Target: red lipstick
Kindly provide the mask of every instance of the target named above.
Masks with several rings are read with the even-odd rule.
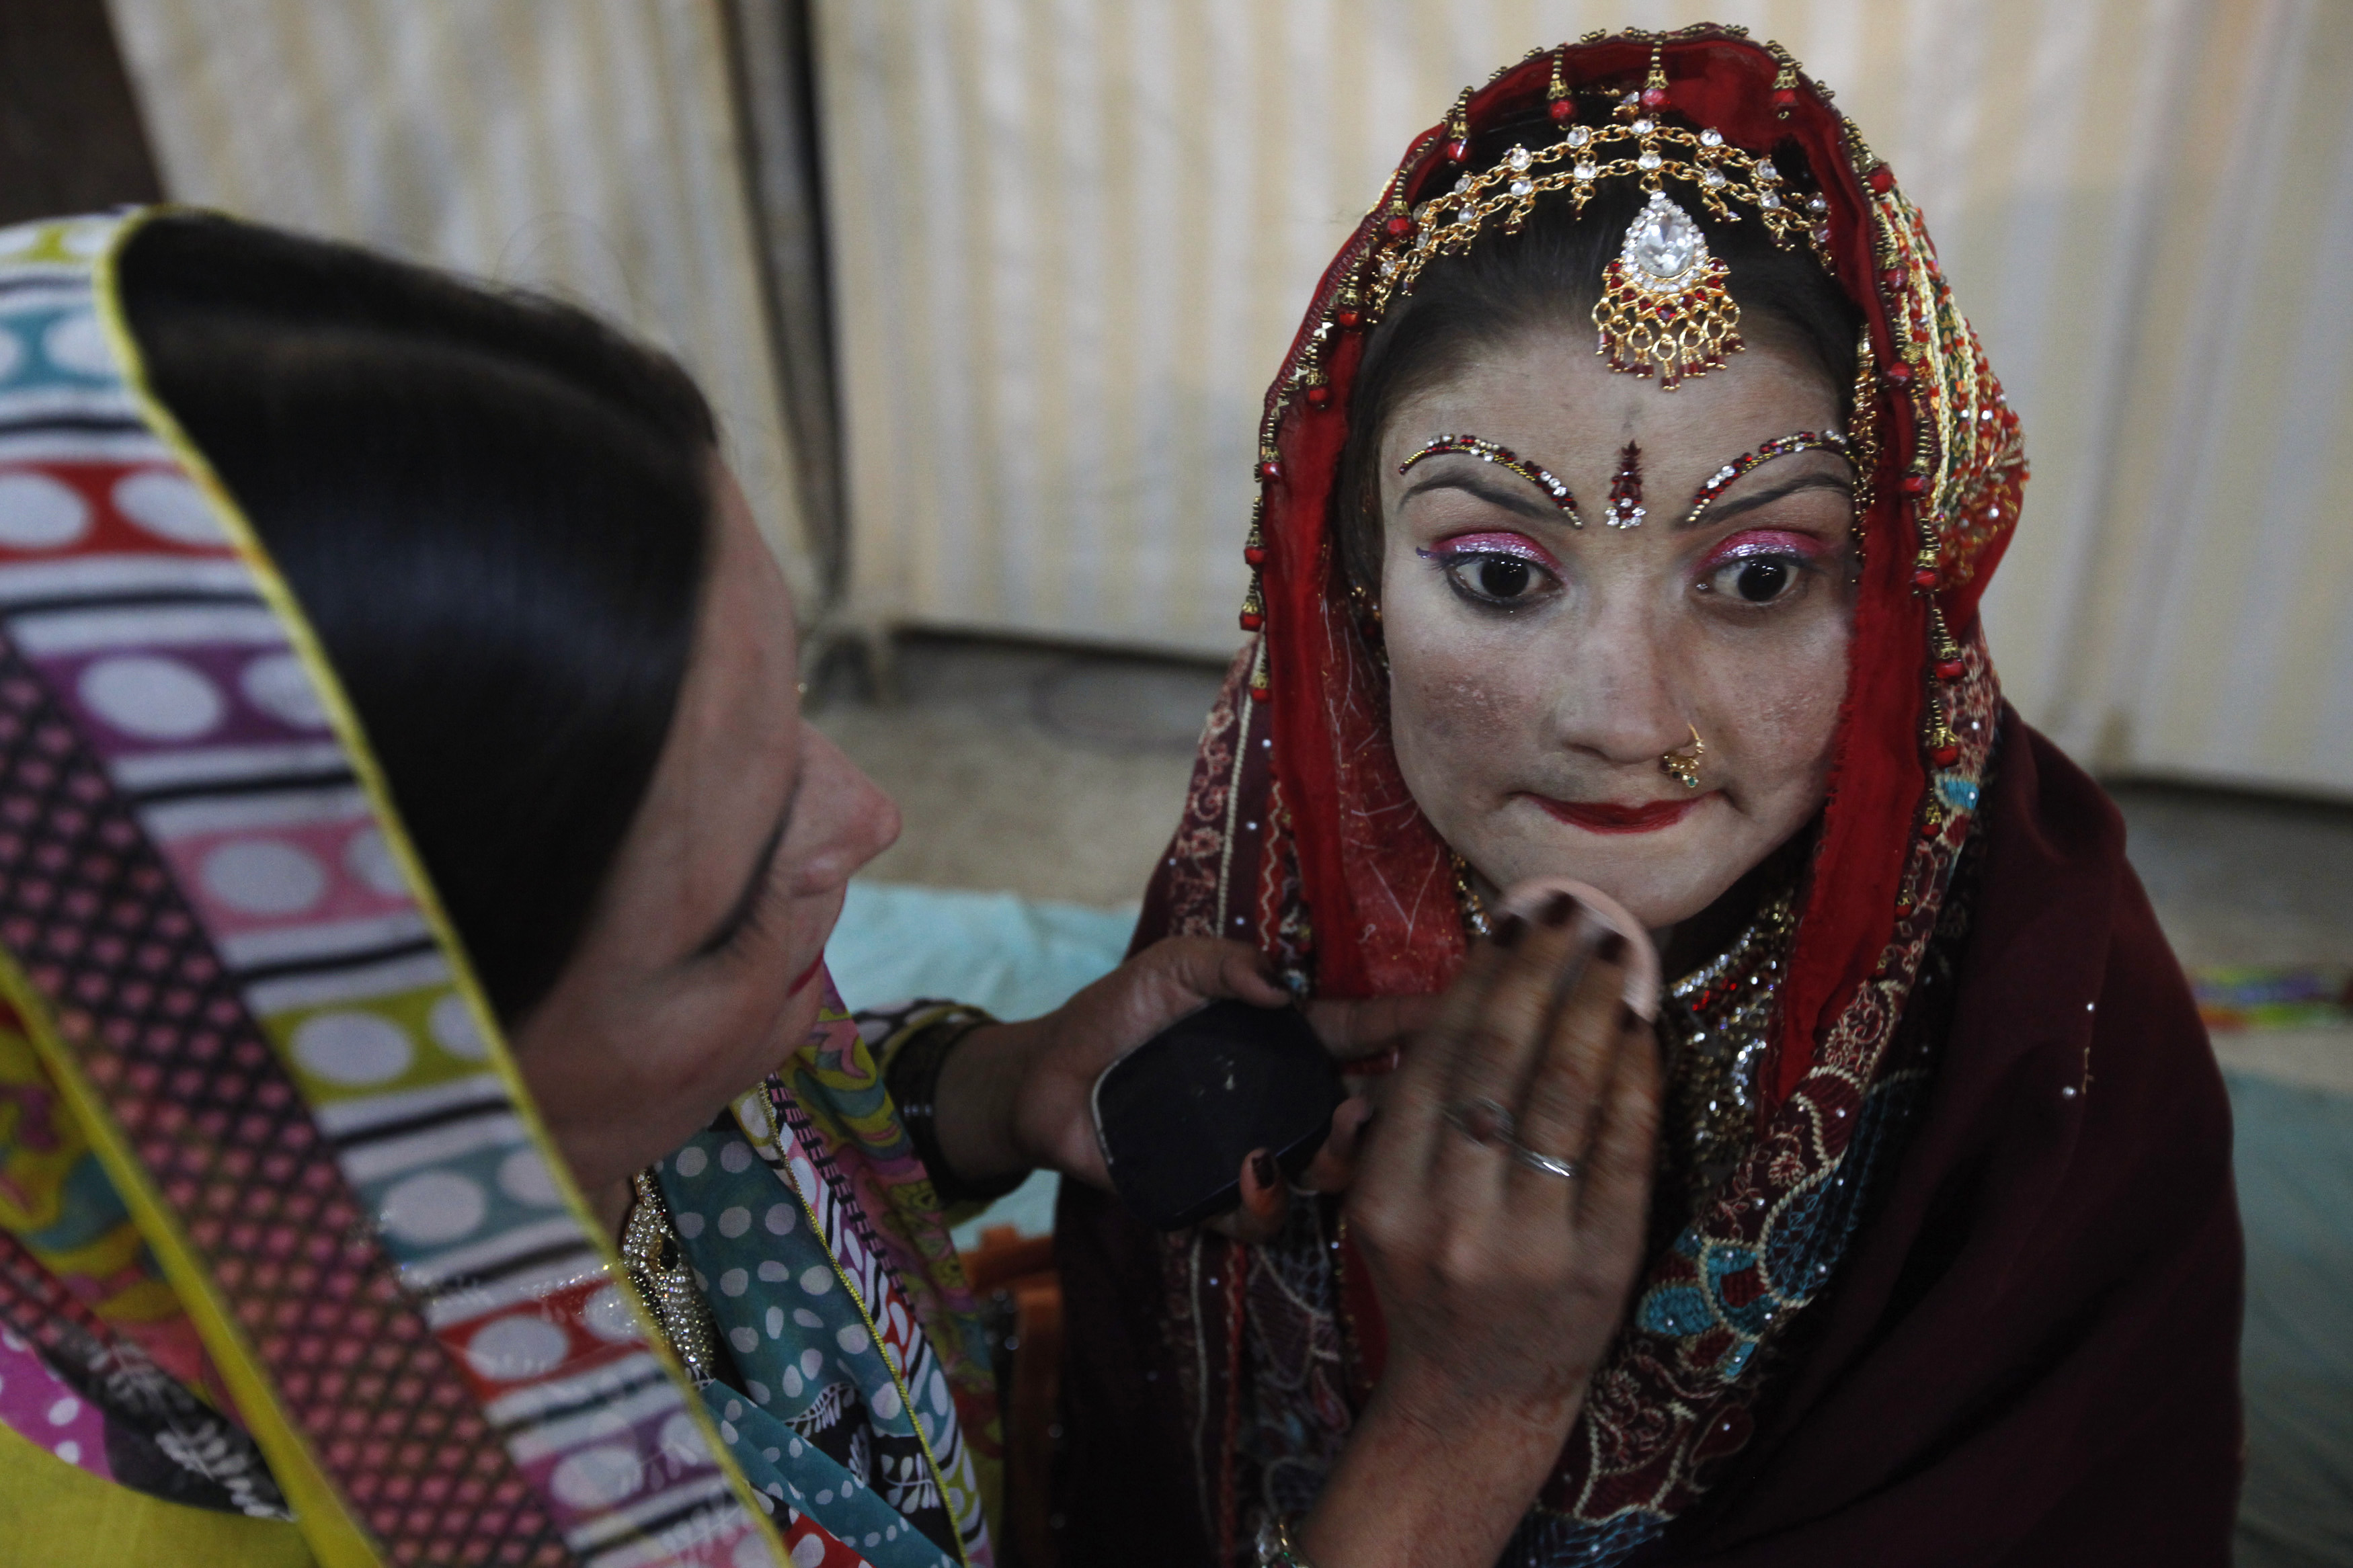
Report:
[[[1530,796],[1554,817],[1591,832],[1606,834],[1641,833],[1661,830],[1679,821],[1706,796],[1696,795],[1678,800],[1658,801],[1631,805],[1605,802],[1566,802],[1538,795]]]

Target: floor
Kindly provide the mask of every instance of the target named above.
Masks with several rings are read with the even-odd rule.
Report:
[[[1109,908],[1134,902],[1176,820],[1199,724],[1221,678],[1216,667],[966,639],[920,637],[900,645],[895,703],[865,701],[846,670],[819,685],[816,721],[902,804],[907,825],[902,839],[868,873],[880,881],[1014,891],[1026,897]],[[2120,782],[2111,787],[2128,821],[2129,852],[2185,964],[2353,963],[2353,809]],[[2226,1065],[2353,1093],[2353,1029],[2224,1034],[2216,1042]]]
[[[899,802],[907,826],[901,838],[866,874],[880,881],[1014,891],[1030,898],[1106,907],[1134,904],[1178,816],[1194,747],[1223,673],[1213,666],[1076,653],[1062,649],[943,638],[910,638],[901,643],[897,662],[898,700],[886,706],[859,700],[854,682],[839,678],[819,682],[812,710],[816,722]]]

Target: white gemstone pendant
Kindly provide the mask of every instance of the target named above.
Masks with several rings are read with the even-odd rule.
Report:
[[[1654,191],[1626,233],[1621,257],[1638,284],[1660,291],[1682,289],[1710,258],[1703,233],[1689,215],[1662,191]]]
[[[1704,374],[1743,346],[1737,333],[1739,309],[1723,285],[1727,269],[1710,251],[1702,230],[1689,213],[1658,189],[1625,232],[1621,255],[1606,268],[1603,295],[1592,310],[1601,353],[1615,372],[1657,377],[1662,390],[1672,391],[1686,377]],[[1631,517],[1615,521],[1618,526],[1632,526]]]

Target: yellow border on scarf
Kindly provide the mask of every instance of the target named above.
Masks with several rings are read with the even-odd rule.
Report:
[[[223,216],[183,205],[159,204],[126,216],[92,268],[94,312],[144,422],[202,490],[311,678],[335,735],[373,810],[375,819],[486,1046],[487,1058],[556,1188],[612,1280],[627,1280],[613,1242],[582,1194],[516,1067],[464,949],[393,803],[390,788],[322,645],[237,501],[153,389],[144,359],[124,317],[119,289],[119,259],[125,246],[147,222],[175,215]],[[707,1406],[633,1289],[618,1291],[637,1319],[642,1340],[664,1367],[735,1500],[782,1566],[791,1560],[757,1493],[722,1442]],[[248,1396],[242,1380],[257,1380],[285,1439],[298,1449],[306,1487],[315,1480],[321,1497],[311,1506],[330,1507],[353,1535],[358,1532],[334,1488],[280,1412],[258,1358],[232,1371],[230,1362],[252,1354],[225,1317],[220,1321],[236,1354],[221,1363],[242,1407]],[[324,1568],[375,1568],[377,1555],[344,1556],[339,1542],[334,1556],[322,1543],[316,1548]],[[159,1220],[165,1218],[159,1196],[149,1192],[141,1171],[138,1189]],[[208,1289],[202,1266],[188,1250],[181,1261]],[[11,963],[7,983],[31,993]],[[103,1147],[120,1137],[108,1118],[106,1139],[92,1138]],[[114,1152],[138,1169],[126,1146]],[[264,1451],[276,1468],[279,1455],[265,1442]],[[168,1229],[176,1246],[186,1247],[175,1227]],[[176,1289],[182,1283],[167,1261],[165,1268]],[[280,1474],[290,1500],[295,1490]]]
[[[317,1561],[296,1524],[162,1500],[117,1483],[58,1458],[5,1423],[0,1423],[0,1517],[7,1521],[9,1548],[16,1560],[50,1568],[120,1568],[126,1563],[168,1563],[173,1568],[312,1568]]]
[[[8,951],[0,947],[0,992],[13,1005],[60,1092],[90,1137],[92,1147],[211,1354],[237,1405],[237,1411],[264,1454],[310,1548],[323,1568],[377,1568],[380,1557],[287,1415],[269,1378],[181,1227],[100,1095],[83,1075],[78,1056],[62,1037],[47,1003]]]

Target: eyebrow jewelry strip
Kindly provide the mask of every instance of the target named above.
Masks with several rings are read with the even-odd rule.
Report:
[[[1470,455],[1509,470],[1538,487],[1567,515],[1573,527],[1583,528],[1584,521],[1569,487],[1543,468],[1523,459],[1506,447],[1470,435],[1441,436],[1408,457],[1398,467],[1400,476],[1426,458],[1452,453]]]
[[[1776,458],[1810,450],[1831,450],[1852,463],[1854,458],[1846,436],[1837,431],[1814,432],[1800,431],[1765,443],[1720,468],[1701,487],[1690,510],[1682,521],[1682,527],[1693,526],[1723,491],[1746,473]]]

